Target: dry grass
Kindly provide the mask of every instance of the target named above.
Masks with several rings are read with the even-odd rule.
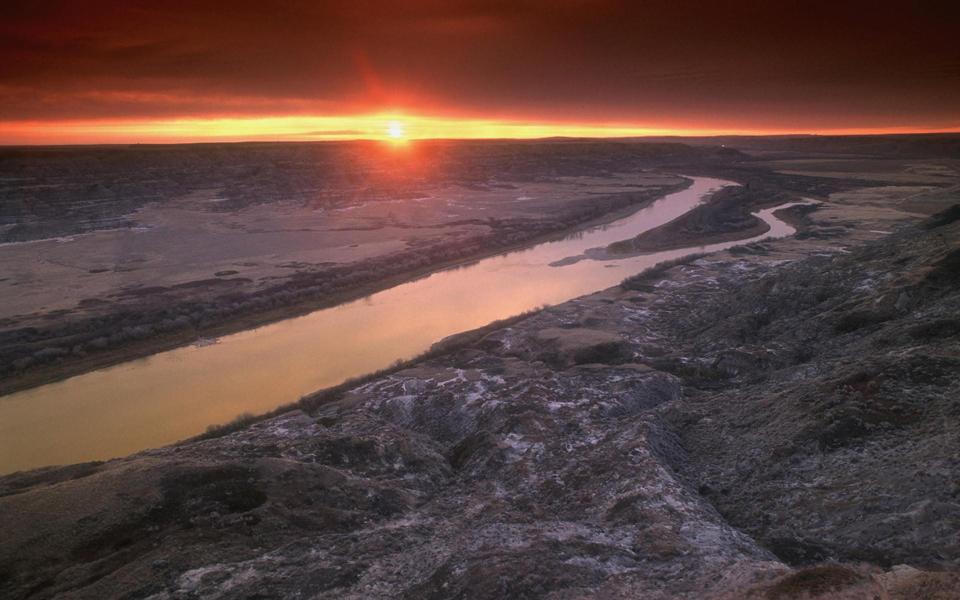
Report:
[[[960,600],[960,574],[943,572],[938,573],[924,572],[896,584],[889,590],[891,600]]]
[[[865,581],[864,577],[852,569],[838,565],[821,565],[800,570],[779,581],[767,591],[767,597],[771,600],[802,598],[838,591]]]
[[[707,255],[706,253],[694,253],[685,256],[670,260],[659,262],[636,275],[626,278],[621,282],[620,287],[627,290],[643,290],[651,284],[662,279],[666,272],[676,266],[685,265],[694,262],[694,261]]]

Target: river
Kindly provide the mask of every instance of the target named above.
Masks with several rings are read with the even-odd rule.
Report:
[[[625,218],[554,241],[435,273],[341,305],[220,338],[215,344],[178,348],[0,398],[0,473],[58,464],[107,459],[166,444],[201,433],[210,424],[223,423],[243,413],[260,413],[294,401],[306,394],[417,355],[442,338],[545,305],[553,305],[606,288],[658,262],[697,252],[709,252],[751,241],[747,240],[661,252],[618,260],[584,260],[564,266],[549,266],[556,261],[635,235],[669,221],[696,206],[706,194],[731,182],[697,176],[689,188],[670,194]],[[773,216],[773,208],[756,213],[772,226],[769,232],[754,239],[792,235],[793,228]]]

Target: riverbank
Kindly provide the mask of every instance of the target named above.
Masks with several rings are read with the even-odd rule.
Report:
[[[8,396],[0,406],[0,473],[72,461],[106,459],[196,436],[212,424],[225,423],[247,413],[255,415],[268,412],[322,388],[389,367],[392,363],[419,355],[435,343],[454,334],[547,305],[555,305],[607,287],[659,261],[673,259],[685,251],[651,255],[610,266],[591,261],[561,269],[549,266],[556,259],[581,253],[584,249],[609,243],[663,223],[697,205],[705,194],[725,184],[720,180],[697,177],[689,188],[671,195],[630,216],[565,239],[542,243],[512,254],[496,256],[462,267],[443,271],[334,307],[217,339],[217,343],[196,344]]]
[[[672,186],[663,186],[654,194],[648,194],[640,200],[563,229],[532,236],[516,243],[495,245],[469,256],[440,261],[409,271],[393,274],[340,291],[312,297],[278,307],[263,309],[250,313],[233,316],[211,325],[156,334],[144,339],[135,339],[114,347],[89,353],[84,356],[67,355],[53,364],[34,366],[27,370],[9,374],[0,381],[0,396],[44,385],[139,358],[190,345],[202,338],[215,338],[289,319],[356,300],[395,286],[425,277],[437,272],[469,265],[485,258],[516,252],[541,243],[563,239],[588,229],[605,225],[631,215],[648,206],[657,199],[689,187],[691,180],[686,178],[682,183]]]
[[[827,206],[809,216],[812,230],[830,226],[836,216],[856,225],[831,238],[786,239],[753,244],[749,252],[722,252],[662,270],[641,291],[613,287],[480,332],[423,359],[239,429],[103,463],[46,469],[0,478],[0,593],[9,598],[73,596],[236,597],[269,590],[276,596],[466,598],[577,596],[712,599],[842,594],[903,600],[957,589],[959,557],[955,482],[960,475],[955,459],[958,336],[960,221],[944,217],[921,229],[906,212],[882,227],[898,232],[864,241],[856,236],[876,228],[874,206]]]
[[[702,245],[708,245],[750,239],[767,233],[771,226],[753,213],[759,210],[803,199],[768,185],[763,186],[747,184],[742,186],[725,188],[711,195],[701,206],[661,226],[643,233],[631,239],[612,244],[605,248],[592,249],[587,255],[591,258],[600,260],[646,254],[651,252]],[[803,219],[785,211],[778,211],[775,215],[787,214],[792,223],[802,227]]]

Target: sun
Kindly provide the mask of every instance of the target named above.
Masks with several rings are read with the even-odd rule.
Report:
[[[404,123],[400,121],[390,121],[387,126],[387,130],[386,132],[388,137],[394,140],[403,140],[406,136]]]

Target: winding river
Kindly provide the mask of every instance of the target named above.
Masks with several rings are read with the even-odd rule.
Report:
[[[689,188],[673,193],[622,219],[568,237],[429,275],[352,302],[220,338],[215,344],[179,348],[0,398],[0,473],[58,464],[105,459],[166,444],[201,433],[209,424],[225,422],[245,412],[260,413],[294,401],[305,394],[387,366],[400,359],[413,357],[444,337],[544,305],[556,304],[609,287],[656,263],[693,253],[714,251],[750,241],[744,240],[606,261],[585,260],[559,267],[550,264],[637,234],[667,222],[696,206],[708,192],[730,184],[724,180],[696,177]],[[795,230],[767,210],[756,213],[772,227],[759,238],[790,236]]]

